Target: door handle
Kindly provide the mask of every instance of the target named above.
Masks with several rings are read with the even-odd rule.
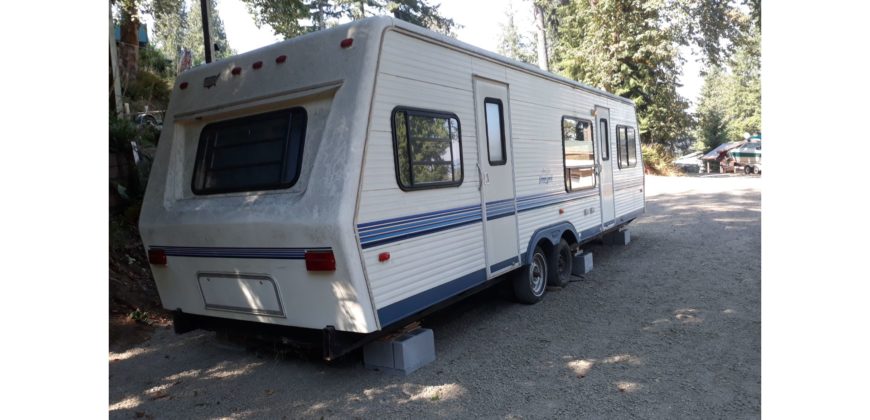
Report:
[[[601,169],[601,165],[599,164],[595,164],[594,167],[594,172],[596,175],[600,175]]]
[[[483,175],[484,177],[483,171],[479,163],[476,164],[479,176],[479,180],[478,189],[480,191],[482,190],[483,182]]]

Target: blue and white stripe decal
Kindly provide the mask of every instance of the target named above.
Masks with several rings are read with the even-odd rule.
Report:
[[[367,248],[416,236],[425,235],[474,223],[481,221],[481,209],[479,205],[473,205],[464,207],[425,213],[378,221],[363,223],[357,226],[362,247]]]
[[[492,220],[516,214],[514,199],[507,199],[487,203],[486,208],[487,216],[487,220]]]
[[[363,249],[463,226],[482,221],[482,213],[480,204],[474,205],[363,223],[357,225],[361,245]],[[571,201],[594,197],[598,195],[598,189],[591,189],[587,191],[572,193],[567,193],[560,191],[510,199],[488,202],[486,212],[487,220],[492,220],[513,215],[518,212],[527,211]]]
[[[226,247],[193,247],[171,246],[151,246],[148,250],[155,250],[160,249],[164,251],[167,256],[196,257],[211,258],[246,258],[269,259],[290,259],[303,260],[306,251],[332,251],[330,247],[283,248],[248,248]]]

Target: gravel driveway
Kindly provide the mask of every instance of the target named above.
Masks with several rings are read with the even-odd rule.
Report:
[[[434,330],[438,360],[406,377],[362,368],[360,357],[351,357],[331,366],[315,360],[254,353],[219,344],[213,334],[197,332],[179,336],[160,328],[149,341],[122,353],[110,353],[109,409],[111,418],[256,418],[504,417],[615,418],[754,418],[760,416],[760,198],[760,177],[714,175],[699,177],[647,177],[647,214],[630,225],[632,243],[625,248],[593,244],[595,270],[562,290],[550,290],[541,304],[526,306],[505,301],[495,288],[465,300],[423,323]]]

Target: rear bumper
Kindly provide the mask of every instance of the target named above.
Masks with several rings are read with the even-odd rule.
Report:
[[[177,310],[173,312],[174,330],[178,335],[199,329],[219,333],[224,333],[231,336],[242,337],[283,346],[298,348],[310,351],[321,350],[323,359],[329,361],[334,360],[356,349],[377,338],[383,334],[375,333],[366,334],[338,331],[330,325],[320,330],[316,329],[295,327],[190,314]]]

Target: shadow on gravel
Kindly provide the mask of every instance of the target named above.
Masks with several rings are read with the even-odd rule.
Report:
[[[663,194],[647,198],[647,213],[630,226],[632,243],[625,248],[594,244],[583,247],[594,252],[595,270],[562,289],[550,289],[542,303],[529,306],[509,302],[505,288],[496,286],[438,312],[422,322],[436,333],[437,361],[406,377],[363,368],[360,351],[332,364],[294,354],[242,350],[217,343],[212,333],[194,333],[178,336],[160,329],[150,341],[122,353],[110,353],[110,416],[114,418],[147,417],[334,417],[577,417],[758,417],[760,408],[760,194],[752,189],[713,194]]]

